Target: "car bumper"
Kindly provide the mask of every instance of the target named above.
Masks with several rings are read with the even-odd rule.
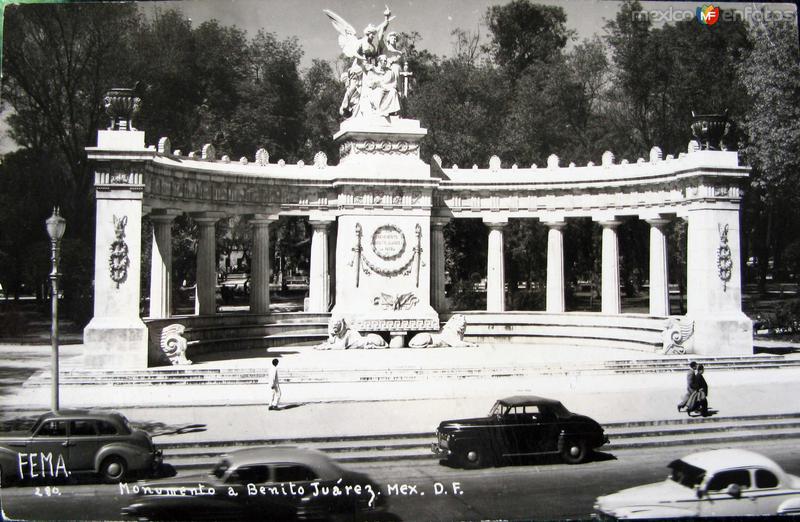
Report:
[[[436,441],[431,444],[431,450],[433,454],[439,457],[446,458],[450,456],[451,452],[447,449],[441,447]]]

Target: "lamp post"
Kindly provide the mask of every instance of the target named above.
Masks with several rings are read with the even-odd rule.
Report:
[[[52,216],[46,220],[46,229],[51,241],[51,271],[49,277],[51,284],[51,340],[52,402],[52,411],[58,411],[59,407],[59,365],[58,342],[58,280],[60,275],[58,271],[58,264],[60,256],[60,243],[66,229],[66,220],[60,216],[60,210],[55,206]]]

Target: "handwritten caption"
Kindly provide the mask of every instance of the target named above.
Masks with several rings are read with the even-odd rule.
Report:
[[[333,484],[316,481],[300,484],[292,482],[285,482],[267,485],[251,483],[223,486],[220,490],[207,484],[199,483],[195,486],[165,487],[135,483],[131,484],[123,482],[119,483],[119,491],[121,495],[190,496],[205,496],[226,495],[230,497],[237,497],[241,495],[249,497],[258,496],[302,497],[309,496],[314,497],[369,496],[368,506],[374,506],[376,498],[381,495],[394,496],[424,496],[426,491],[417,484],[387,484],[383,492],[371,484],[343,484],[341,478]],[[453,482],[448,485],[440,482],[434,482],[431,492],[436,496],[452,494],[463,495],[463,490],[459,482]]]

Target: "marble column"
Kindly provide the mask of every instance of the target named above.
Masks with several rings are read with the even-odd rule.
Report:
[[[489,228],[487,266],[487,311],[492,312],[501,312],[505,311],[505,298],[504,260],[503,229],[507,224],[507,222],[487,222],[486,224]]]
[[[619,287],[619,264],[617,228],[621,223],[618,221],[604,221],[599,223],[603,227],[602,234],[602,255],[601,302],[601,312],[605,314],[619,314],[621,310],[620,294]]]
[[[655,218],[646,220],[650,227],[649,296],[649,314],[656,316],[668,316],[670,311],[669,306],[667,243],[665,232],[665,227],[670,221],[666,219]]]
[[[205,214],[193,216],[194,221],[198,224],[199,232],[199,244],[197,254],[197,301],[199,305],[198,310],[198,315],[211,315],[216,314],[217,257],[216,252],[215,225],[220,216]]]
[[[545,223],[548,227],[547,260],[546,313],[561,313],[565,311],[564,263],[563,236],[563,229],[566,224],[564,221],[554,221]]]
[[[330,304],[330,281],[328,239],[328,232],[332,221],[326,220],[309,220],[313,230],[311,245],[309,289],[309,312],[322,313],[328,312]]]
[[[448,309],[445,292],[445,244],[443,228],[451,219],[434,217],[431,221],[431,306],[438,312],[444,312]]]
[[[269,237],[269,227],[273,220],[261,216],[257,216],[248,220],[253,229],[253,237],[250,284],[249,288],[250,296],[250,313],[269,314],[270,298],[270,291],[269,287],[271,272],[271,263]]]
[[[151,212],[150,217],[153,227],[152,243],[149,318],[166,318],[172,316],[172,238],[171,227],[177,212],[159,209]]]

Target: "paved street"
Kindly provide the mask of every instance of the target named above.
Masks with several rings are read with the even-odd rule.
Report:
[[[365,464],[348,466],[367,473],[382,486],[382,493],[389,496],[391,512],[403,520],[413,521],[424,520],[547,519],[588,518],[596,496],[641,484],[663,480],[667,474],[666,466],[670,461],[692,452],[727,446],[713,444],[706,446],[675,447],[600,453],[596,461],[574,466],[548,461],[536,461],[524,464],[472,471],[448,468],[432,461]],[[121,494],[119,485],[61,485],[56,496],[47,496],[47,490],[33,487],[14,487],[0,492],[4,514],[9,519],[37,519],[114,520],[120,518],[119,511],[131,498]],[[790,473],[800,474],[800,455],[795,444],[768,442],[753,442],[736,446],[758,451],[776,460]],[[400,494],[402,484],[408,494]]]

